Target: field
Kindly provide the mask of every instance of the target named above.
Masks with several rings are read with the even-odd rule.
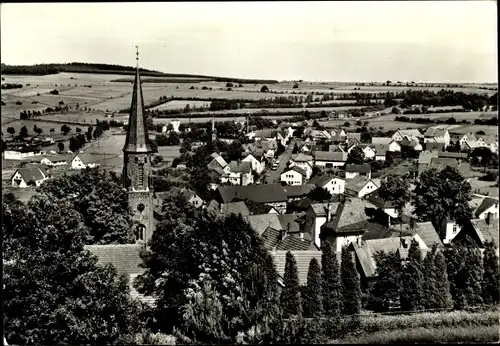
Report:
[[[184,109],[188,104],[190,108],[199,108],[203,107],[207,108],[210,107],[211,102],[209,101],[188,101],[174,100],[154,107],[150,109],[153,110],[165,110],[180,109]]]

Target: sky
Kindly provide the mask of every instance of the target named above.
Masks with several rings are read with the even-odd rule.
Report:
[[[1,47],[1,62],[15,65],[75,62],[104,63],[135,66],[135,45],[139,46],[141,67],[171,73],[184,73],[246,78],[265,78],[281,80],[334,81],[344,82],[366,81],[465,82],[497,82],[497,1],[431,1],[269,2],[78,3],[4,3],[0,5]]]

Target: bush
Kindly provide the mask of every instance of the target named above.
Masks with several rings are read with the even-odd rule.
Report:
[[[493,182],[497,180],[498,176],[499,175],[495,172],[489,172],[483,176],[478,178],[478,180],[482,181],[486,181]]]
[[[59,93],[59,91],[54,89],[55,90],[50,91],[50,94],[54,95],[58,95]]]
[[[21,101],[17,101],[16,104],[17,105],[22,105],[22,102]]]
[[[381,331],[367,335],[346,338],[338,341],[342,343],[377,344],[386,344],[390,343],[401,344],[430,343],[449,343],[456,342],[465,343],[472,342],[485,343],[498,342],[498,324],[491,326],[483,326],[472,329],[469,327],[426,328],[412,328],[404,330],[385,331]]]

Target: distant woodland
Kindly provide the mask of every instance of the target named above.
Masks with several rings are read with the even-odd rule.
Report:
[[[17,65],[11,65],[1,64],[1,73],[7,75],[43,75],[56,74],[62,72],[87,73],[114,74],[118,74],[129,75],[135,73],[135,67],[118,65],[89,63],[72,62],[74,63],[58,64]],[[140,68],[141,74],[144,76],[167,77],[186,78],[197,78],[209,81],[245,83],[262,83],[273,84],[279,82],[276,80],[270,80],[248,79],[221,77],[198,75],[184,74],[166,73]]]

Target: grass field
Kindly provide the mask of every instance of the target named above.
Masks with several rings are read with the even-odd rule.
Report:
[[[150,109],[155,110],[165,110],[180,109],[184,109],[188,104],[190,108],[199,108],[203,107],[207,108],[210,107],[211,102],[209,101],[190,101],[174,100],[154,107]]]

